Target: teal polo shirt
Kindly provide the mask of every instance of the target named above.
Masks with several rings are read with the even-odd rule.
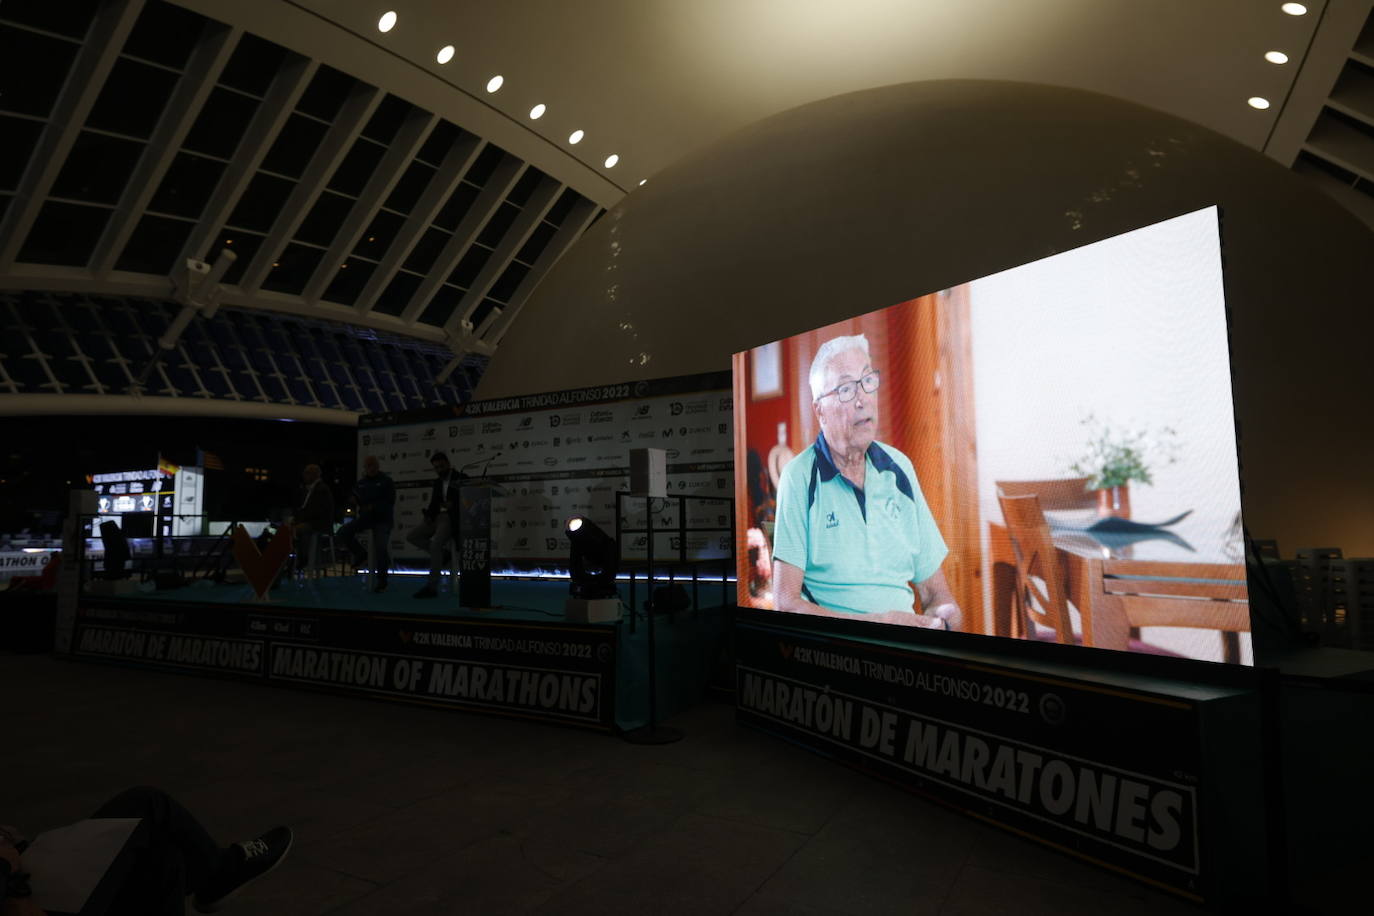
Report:
[[[866,453],[865,487],[858,489],[839,473],[822,433],[814,445],[790,461],[781,473],[777,496],[773,556],[804,571],[802,597],[825,608],[860,615],[914,607],[912,583],[924,582],[939,570],[948,550],[921,491],[910,459],[895,449],[873,441]]]

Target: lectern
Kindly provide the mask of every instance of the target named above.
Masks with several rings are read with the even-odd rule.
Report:
[[[492,606],[491,591],[491,511],[492,487],[485,485],[463,485],[460,489],[459,526],[455,541],[459,562],[455,564],[460,575],[458,584],[459,606],[467,608],[486,608]]]

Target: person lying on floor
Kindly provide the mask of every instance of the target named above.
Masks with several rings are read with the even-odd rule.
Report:
[[[146,839],[138,844],[133,862],[120,880],[107,916],[183,916],[188,894],[197,913],[213,913],[250,882],[270,872],[283,860],[294,840],[290,828],[277,826],[255,838],[223,847],[216,843],[196,818],[166,793],[156,788],[140,787],[124,790],[99,808],[92,818],[142,818]],[[31,887],[21,859],[29,843],[18,829],[0,826],[0,916],[33,916],[44,912],[33,903],[30,895],[43,889]]]

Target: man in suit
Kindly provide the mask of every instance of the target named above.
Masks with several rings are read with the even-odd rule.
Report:
[[[305,467],[303,473],[303,495],[291,519],[296,539],[297,569],[304,568],[310,556],[309,548],[312,540],[322,533],[332,533],[335,516],[335,502],[328,486],[323,480],[320,465],[310,464]]]
[[[357,539],[357,533],[371,530],[376,550],[377,568],[374,572],[374,591],[380,592],[386,589],[389,561],[389,544],[393,523],[395,492],[393,481],[381,471],[378,457],[369,455],[363,459],[364,476],[355,484],[354,495],[357,506],[357,515],[342,526],[338,533],[339,540],[353,556],[355,568],[367,564],[367,553]]]
[[[425,586],[414,594],[416,598],[431,598],[436,596],[445,549],[453,540],[457,525],[462,474],[453,471],[445,452],[434,452],[430,460],[437,476],[432,489],[430,502],[424,513],[424,521],[408,533],[407,540],[419,549],[430,553],[430,571]]]

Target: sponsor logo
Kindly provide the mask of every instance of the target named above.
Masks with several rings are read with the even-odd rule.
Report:
[[[409,441],[408,433],[404,432],[396,432],[392,434],[391,439],[392,444],[407,442]]]
[[[553,551],[557,549],[557,540],[554,538],[546,538],[545,541],[546,546],[546,550]]]
[[[649,384],[645,381],[640,381],[635,384],[634,388],[635,396],[640,397],[644,396],[649,391]]]
[[[421,438],[424,441],[430,441],[436,438],[436,428],[430,427],[431,428],[426,428]]]
[[[685,402],[685,413],[689,415],[695,414],[706,413],[709,409],[709,400],[704,398],[697,400]]]
[[[372,438],[369,434],[362,434],[361,441],[362,445],[366,446],[371,444]],[[97,491],[101,488],[97,487]]]
[[[693,434],[700,434],[709,433],[711,429],[709,425],[693,426],[687,431]]]
[[[552,457],[548,457],[543,460],[546,467],[553,467],[557,466],[558,462],[557,458]]]
[[[570,413],[561,416],[562,425],[571,426],[580,425],[583,416],[579,413]]]
[[[531,427],[533,422],[533,417],[527,416],[522,418],[517,427],[519,429],[527,429]]]
[[[827,513],[825,525],[826,529],[831,529],[839,527],[839,522],[834,512]]]
[[[513,519],[506,521],[505,525],[507,529],[510,529],[516,527],[517,522]]]
[[[688,433],[688,428],[685,426],[683,426],[678,428],[678,434],[685,437]]]
[[[550,527],[553,529],[557,529],[560,527],[560,523],[559,519],[555,518],[550,520]]]
[[[452,425],[448,427],[448,435],[450,439],[459,437],[459,427]]]
[[[566,459],[569,464],[585,462],[587,460],[586,456],[573,456]],[[546,459],[547,464],[552,459]]]
[[[458,436],[468,436],[473,434],[475,430],[475,424],[466,424],[458,427]]]
[[[682,402],[675,401],[670,403],[670,416],[677,416],[682,414],[684,410],[684,406]]]
[[[481,425],[481,432],[483,435],[498,434],[503,431],[503,424],[499,421],[484,421]]]
[[[722,397],[719,399],[718,410],[723,412],[732,410],[732,397]]]
[[[716,479],[716,489],[726,489],[727,485],[727,481],[724,477]]]
[[[662,438],[671,438],[674,434],[674,429],[670,427],[662,429]]]
[[[613,422],[614,417],[613,412],[609,410],[591,410],[589,418],[589,422],[593,424]]]
[[[681,456],[680,450],[676,449],[667,449],[666,452],[666,457],[670,460],[674,460]]]
[[[642,440],[647,439],[655,439],[659,436],[654,431],[651,430],[639,433],[637,438]],[[623,441],[628,440],[629,436],[628,432],[623,434]]]
[[[527,448],[531,445],[530,440],[524,440],[520,443],[522,448]]]
[[[724,435],[728,434],[728,424],[723,422],[717,425],[717,434]]]
[[[552,441],[552,445],[556,448],[561,446],[562,440],[560,436],[555,436]]]
[[[515,543],[515,548],[520,549],[527,548],[529,543],[529,537],[522,537],[517,539]]]
[[[635,407],[632,417],[632,420],[651,419],[651,405],[647,404],[640,404]]]
[[[694,456],[705,455],[713,453],[717,450],[713,448],[702,447],[704,448],[695,448],[690,451],[690,455]]]
[[[549,416],[548,421],[550,427],[556,427],[560,426],[562,421],[559,415],[554,414]]]

